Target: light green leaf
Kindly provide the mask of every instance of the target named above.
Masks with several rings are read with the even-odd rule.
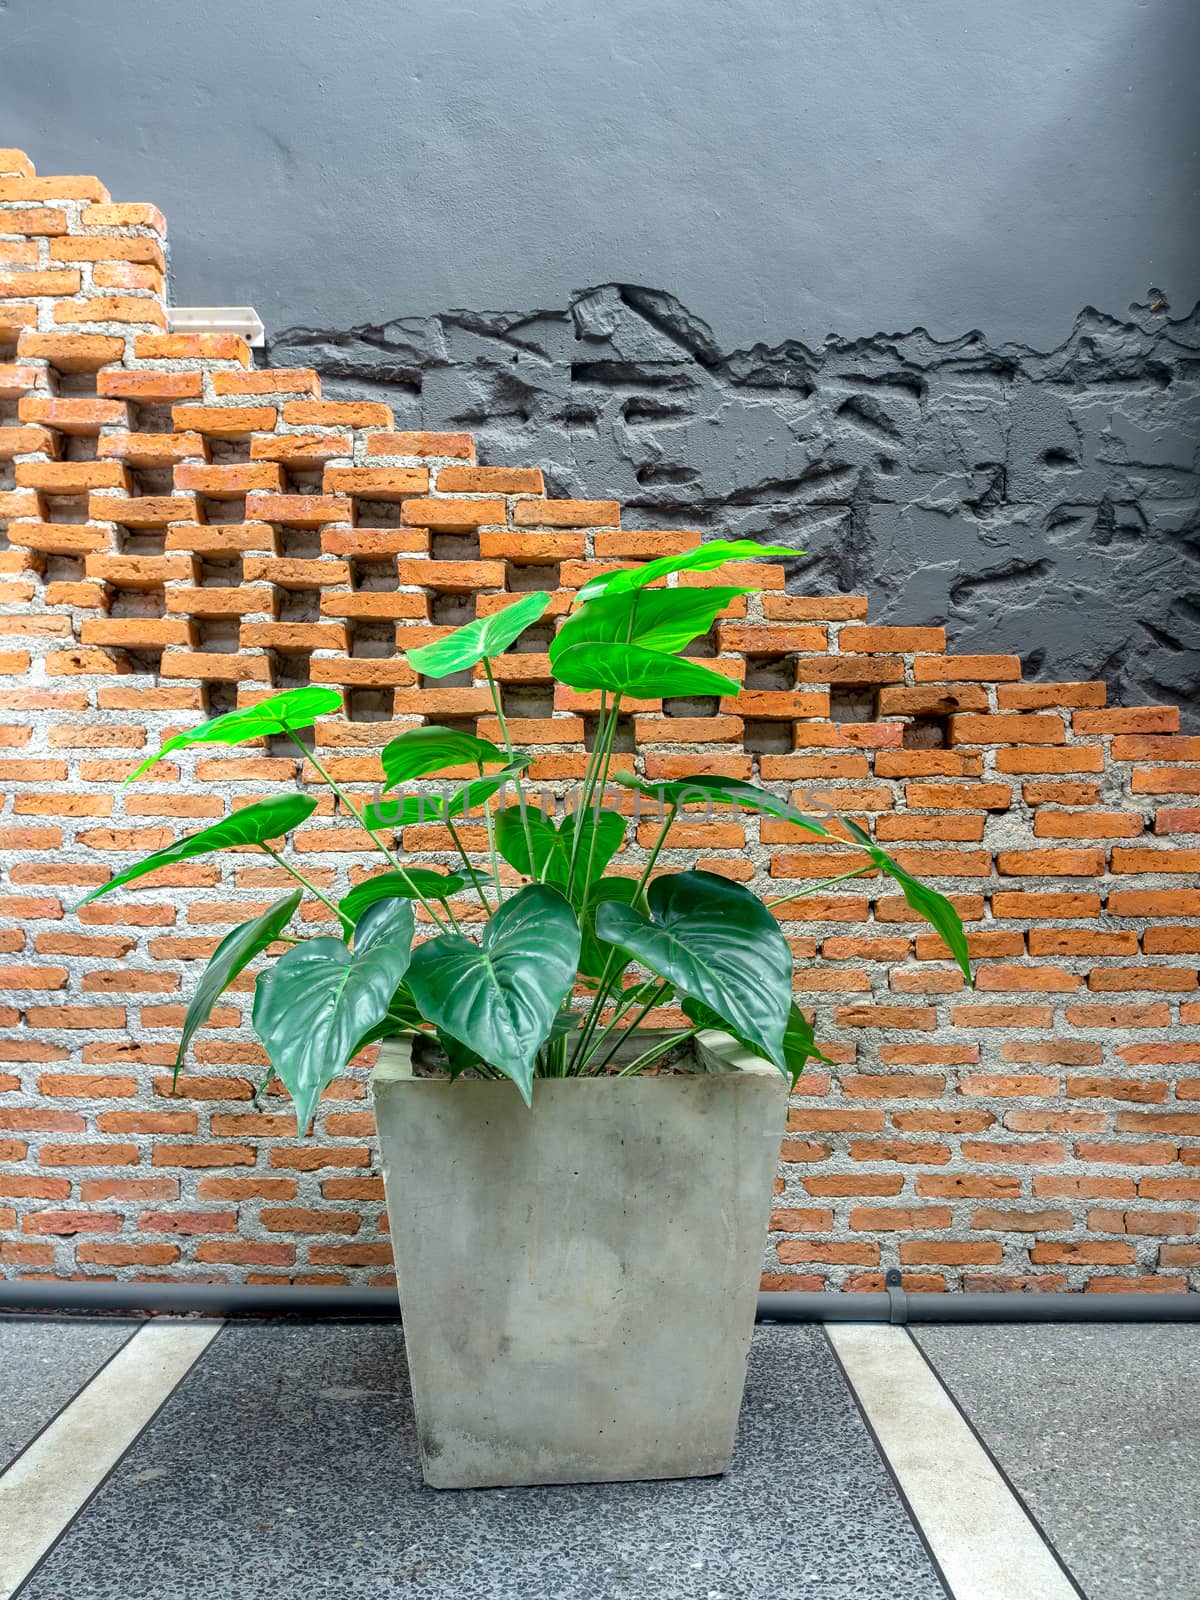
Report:
[[[409,974],[409,986],[424,1016],[515,1082],[527,1104],[531,1102],[535,1058],[575,980],[580,939],[576,918],[563,896],[545,884],[529,884],[502,904],[483,929],[479,945],[457,934],[443,934],[417,947]]]
[[[941,936],[964,975],[969,985],[973,986],[967,938],[960,917],[952,904],[947,898],[910,875],[880,849],[876,848],[871,853],[878,866],[900,886],[907,904]]]
[[[584,643],[565,650],[556,658],[554,672],[561,682],[580,691],[599,690],[639,699],[654,699],[691,696],[737,696],[741,691],[741,684],[695,662],[638,646]]]
[[[606,595],[642,588],[676,572],[713,570],[729,561],[743,561],[763,557],[793,558],[806,553],[801,550],[775,545],[762,545],[750,540],[723,541],[717,539],[676,555],[663,557],[634,568],[621,570],[595,578],[580,590],[577,601],[584,604],[602,593]]]
[[[529,626],[540,619],[553,597],[548,593],[530,591],[502,609],[464,625],[439,641],[407,651],[408,663],[424,677],[439,678],[464,670],[481,660],[501,654]]]
[[[563,623],[551,644],[548,658],[553,669],[566,650],[585,644],[629,644],[672,654],[709,631],[716,617],[735,598],[753,591],[743,587],[721,587],[704,589],[678,588],[659,590],[637,590],[601,596],[577,611]]]
[[[252,1022],[275,1070],[294,1100],[301,1137],[306,1133],[321,1094],[369,1034],[385,1017],[410,961],[413,911],[409,902],[384,901],[364,911],[356,930],[356,949],[352,952],[343,942],[323,936],[293,947],[257,981]]]
[[[190,730],[175,734],[162,745],[158,752],[144,761],[123,783],[129,784],[172,751],[198,744],[236,745],[287,730],[297,731],[311,726],[319,716],[340,709],[343,703],[341,695],[334,690],[317,685],[285,691],[266,698],[255,704],[221,716]]]
[[[156,870],[182,862],[212,851],[251,844],[260,844],[288,833],[302,822],[316,809],[316,798],[297,794],[270,797],[245,807],[210,827],[188,836],[123,870],[107,883],[93,890],[73,909],[77,910],[100,896]]]
[[[597,934],[672,983],[682,993],[709,1006],[738,1038],[745,1039],[787,1074],[783,1045],[791,1006],[792,954],[775,920],[758,899],[741,886],[711,873],[692,871],[655,879],[648,890],[649,919],[634,907],[611,903],[600,905],[595,918]]]
[[[384,790],[453,767],[464,765],[480,767],[494,762],[504,764],[508,759],[506,753],[488,741],[460,731],[429,725],[406,731],[388,744],[380,754],[385,776]]]
[[[218,998],[251,961],[276,939],[293,916],[302,898],[303,890],[298,888],[276,902],[257,917],[236,927],[228,933],[211,956],[186,1012],[174,1067],[173,1088],[183,1064],[193,1036],[208,1019]]]
[[[821,837],[830,837],[827,828],[768,791],[743,780],[718,776],[697,775],[688,779],[656,782],[642,779],[627,771],[614,773],[611,781],[657,799],[664,807],[676,806],[683,808],[691,804],[729,804],[745,806],[777,819],[789,822]]]
[[[368,907],[384,899],[407,899],[446,900],[466,887],[466,879],[452,874],[446,874],[424,867],[412,866],[402,873],[390,870],[377,874],[357,885],[338,903],[338,910],[354,924]]]

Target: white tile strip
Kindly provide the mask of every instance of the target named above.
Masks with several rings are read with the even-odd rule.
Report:
[[[9,1467],[0,1480],[0,1600],[9,1600],[106,1477],[219,1331],[221,1322],[160,1319],[147,1324],[133,1336]]]
[[[859,1324],[828,1324],[825,1330],[955,1600],[1080,1600],[1076,1589],[917,1348],[902,1327]]]

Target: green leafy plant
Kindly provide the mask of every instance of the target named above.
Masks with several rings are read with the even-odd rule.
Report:
[[[720,542],[593,579],[549,646],[552,674],[570,689],[599,695],[597,729],[576,804],[560,822],[543,814],[527,786],[531,758],[514,750],[491,662],[545,614],[551,596],[532,593],[407,655],[425,679],[481,668],[492,695],[502,743],[431,725],[404,732],[382,750],[383,786],[371,804],[357,805],[298,735],[342,704],[333,689],[305,688],[281,693],[172,737],[131,776],[131,782],[171,751],[197,744],[237,745],[269,734],[289,737],[386,863],[335,903],[277,847],[316,807],[310,795],[284,794],[256,802],[121,871],[87,900],[204,853],[232,848],[260,850],[294,877],[299,887],[222,939],[185,1013],[175,1071],[224,990],[259,956],[282,943],[285,950],[257,979],[252,1016],[271,1068],[294,1100],[302,1134],[325,1087],[364,1045],[396,1035],[423,1036],[447,1074],[510,1080],[529,1104],[538,1078],[643,1072],[705,1029],[719,1028],[777,1067],[793,1084],[809,1059],[823,1059],[810,1022],[792,998],[793,958],[774,911],[787,902],[867,872],[895,879],[912,911],[935,928],[970,983],[967,941],[954,906],[892,860],[852,818],[812,817],[758,784],[711,774],[657,784],[612,765],[623,702],[698,694],[735,697],[741,685],[721,671],[682,654],[748,586],[679,586],[676,574],[715,570],[728,561],[796,553],[747,541]],[[696,805],[740,808],[792,824],[846,855],[846,871],[766,904],[740,884],[701,870],[657,871],[659,856],[680,813]],[[395,849],[396,832],[417,821],[443,825],[462,866],[451,873],[405,859]],[[628,830],[626,812],[607,803],[616,789],[636,812],[650,799],[661,817],[657,838],[633,874],[610,870]],[[289,930],[306,894],[323,903],[340,934],[306,937]],[[471,814],[483,816],[489,864],[481,867],[465,846],[460,826]],[[685,1021],[675,1029],[642,1031],[651,1011],[676,1003]],[[410,792],[407,785],[450,774],[456,783],[440,792]],[[430,925],[428,936],[415,943],[418,905]]]

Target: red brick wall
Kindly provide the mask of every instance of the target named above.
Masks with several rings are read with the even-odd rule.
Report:
[[[496,731],[483,685],[420,686],[400,652],[528,587],[556,588],[556,615],[593,571],[697,541],[699,533],[622,530],[614,502],[547,500],[536,468],[477,465],[468,435],[395,433],[387,406],[323,401],[315,372],[257,370],[239,338],[166,332],[162,217],[152,205],[113,205],[96,178],[37,178],[19,151],[0,155],[0,387],[0,748],[0,962],[0,1267],[7,1274],[387,1282],[391,1265],[364,1066],[333,1086],[309,1143],[299,1145],[285,1100],[248,1110],[264,1061],[248,1027],[249,979],[225,997],[172,1098],[174,1032],[203,957],[283,883],[277,868],[240,853],[186,865],[72,915],[67,907],[124,863],[300,775],[286,749],[189,750],[123,792],[119,781],[173,729],[273,689],[311,680],[346,690],[350,717],[319,724],[316,744],[337,777],[361,794],[377,779],[380,744],[426,717]],[[774,1288],[875,1287],[895,1262],[912,1288],[1183,1289],[1200,1286],[1200,890],[1200,739],[1181,737],[1171,706],[1106,708],[1102,683],[1022,683],[1017,658],[953,655],[940,628],[869,626],[866,599],[788,594],[784,566],[754,567],[767,592],[730,608],[709,646],[748,687],[721,705],[631,707],[630,732],[649,777],[716,771],[824,794],[955,900],[969,930],[979,976],[975,993],[884,881],[863,878],[780,911],[797,957],[797,985],[839,1070],[805,1074],[791,1108],[765,1283]],[[779,894],[839,870],[829,853],[775,821],[730,817],[680,822],[672,842],[708,867]],[[539,749],[534,779],[559,791],[580,777],[591,698],[553,687],[538,635],[500,673],[518,737]],[[343,893],[367,866],[328,794],[295,841],[315,882]],[[448,860],[438,829],[411,828],[403,848]]]

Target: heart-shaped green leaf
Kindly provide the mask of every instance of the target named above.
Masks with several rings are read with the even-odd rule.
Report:
[[[322,936],[291,948],[256,984],[252,1021],[274,1068],[295,1102],[300,1135],[305,1135],[320,1096],[369,1033],[385,1016],[411,958],[413,911],[410,902],[384,901],[367,909],[357,923],[354,952],[339,940]]]
[[[306,819],[316,807],[317,799],[304,795],[279,795],[252,803],[210,827],[188,836],[121,871],[112,880],[90,892],[73,910],[116,888],[161,868],[177,864],[208,852],[252,844],[260,844],[288,833]]]
[[[416,1032],[420,1029],[423,1019],[406,983],[401,982],[391,1000],[386,1015],[360,1038],[351,1053],[351,1058],[363,1048],[382,1039]]]
[[[352,923],[356,923],[366,909],[379,901],[387,899],[406,899],[445,900],[465,888],[466,880],[453,874],[444,874],[428,868],[413,866],[402,872],[388,870],[365,880],[350,891],[338,904],[338,910]]]
[[[388,744],[380,754],[385,776],[384,790],[453,767],[464,765],[479,767],[495,762],[504,764],[508,759],[504,751],[487,741],[461,731],[430,725],[406,731]]]
[[[789,822],[821,837],[830,837],[827,828],[768,791],[743,780],[718,776],[698,775],[687,779],[656,782],[642,779],[627,771],[613,773],[613,782],[657,799],[663,807],[686,807],[693,804],[729,804],[745,806],[777,819]]]
[[[235,745],[276,733],[310,727],[319,716],[340,709],[343,703],[341,695],[332,689],[318,686],[309,686],[282,692],[259,701],[255,704],[221,716],[190,730],[175,734],[162,745],[158,752],[144,761],[124,782],[129,784],[172,751],[194,745],[211,743]]]
[[[606,902],[598,908],[595,921],[597,934],[673,983],[680,992],[710,1007],[736,1036],[746,1040],[786,1073],[784,1042],[791,1002],[792,953],[776,921],[757,898],[741,886],[711,873],[693,871],[654,879],[648,893],[649,919],[634,907]]]
[[[762,545],[750,540],[723,541],[716,540],[679,554],[660,558],[631,569],[622,569],[593,579],[579,591],[579,603],[590,601],[602,593],[606,595],[642,588],[676,572],[713,570],[729,561],[743,561],[763,557],[793,558],[806,552],[791,547]]]
[[[583,643],[564,650],[555,660],[554,671],[559,681],[578,690],[600,690],[640,699],[695,696],[737,696],[742,685],[691,660],[632,645]]]
[[[501,654],[529,626],[541,618],[552,598],[549,593],[531,592],[522,595],[500,610],[466,624],[439,641],[407,651],[408,663],[424,677],[439,678],[464,670],[481,660]]]
[[[744,587],[720,587],[628,591],[595,598],[565,621],[550,646],[549,657],[552,669],[565,651],[583,644],[630,644],[671,654],[684,648],[692,640],[708,632],[717,616],[734,598],[752,592]]]
[[[535,1058],[575,980],[581,935],[574,914],[562,894],[543,884],[529,884],[502,904],[483,929],[479,945],[458,934],[443,934],[417,947],[407,981],[424,1016],[515,1082],[527,1104],[531,1102]]]
[[[293,916],[302,898],[303,890],[297,889],[276,902],[257,917],[234,928],[221,942],[211,957],[187,1008],[174,1067],[174,1079],[178,1078],[194,1033],[207,1021],[218,998],[251,961],[276,939]]]
[[[580,915],[581,945],[579,960],[579,972],[586,977],[598,979],[603,975],[609,959],[616,954],[616,946],[599,938],[594,927],[598,908],[609,901],[626,906],[633,905],[638,885],[635,879],[622,877],[600,877],[591,884]],[[615,970],[620,973],[629,963],[629,957],[624,957]]]
[[[519,803],[497,812],[494,818],[497,849],[503,858],[519,872],[565,890],[570,873],[572,850],[576,850],[575,891],[572,895],[573,902],[582,901],[588,882],[600,877],[625,838],[626,822],[621,814],[610,809],[588,807],[582,816],[572,811],[557,825],[535,807],[527,807],[524,821]],[[574,842],[577,828],[580,836],[577,849]]]
[[[812,1025],[793,1001],[790,1007],[783,1049],[785,1073],[794,1088],[808,1059],[815,1059],[831,1066],[836,1064],[816,1046]],[[728,1031],[728,1024],[709,1007],[689,997],[683,1000],[681,1008],[690,1021],[701,1027]],[[746,1049],[756,1053],[758,1047],[744,1038],[738,1037],[738,1042]]]

